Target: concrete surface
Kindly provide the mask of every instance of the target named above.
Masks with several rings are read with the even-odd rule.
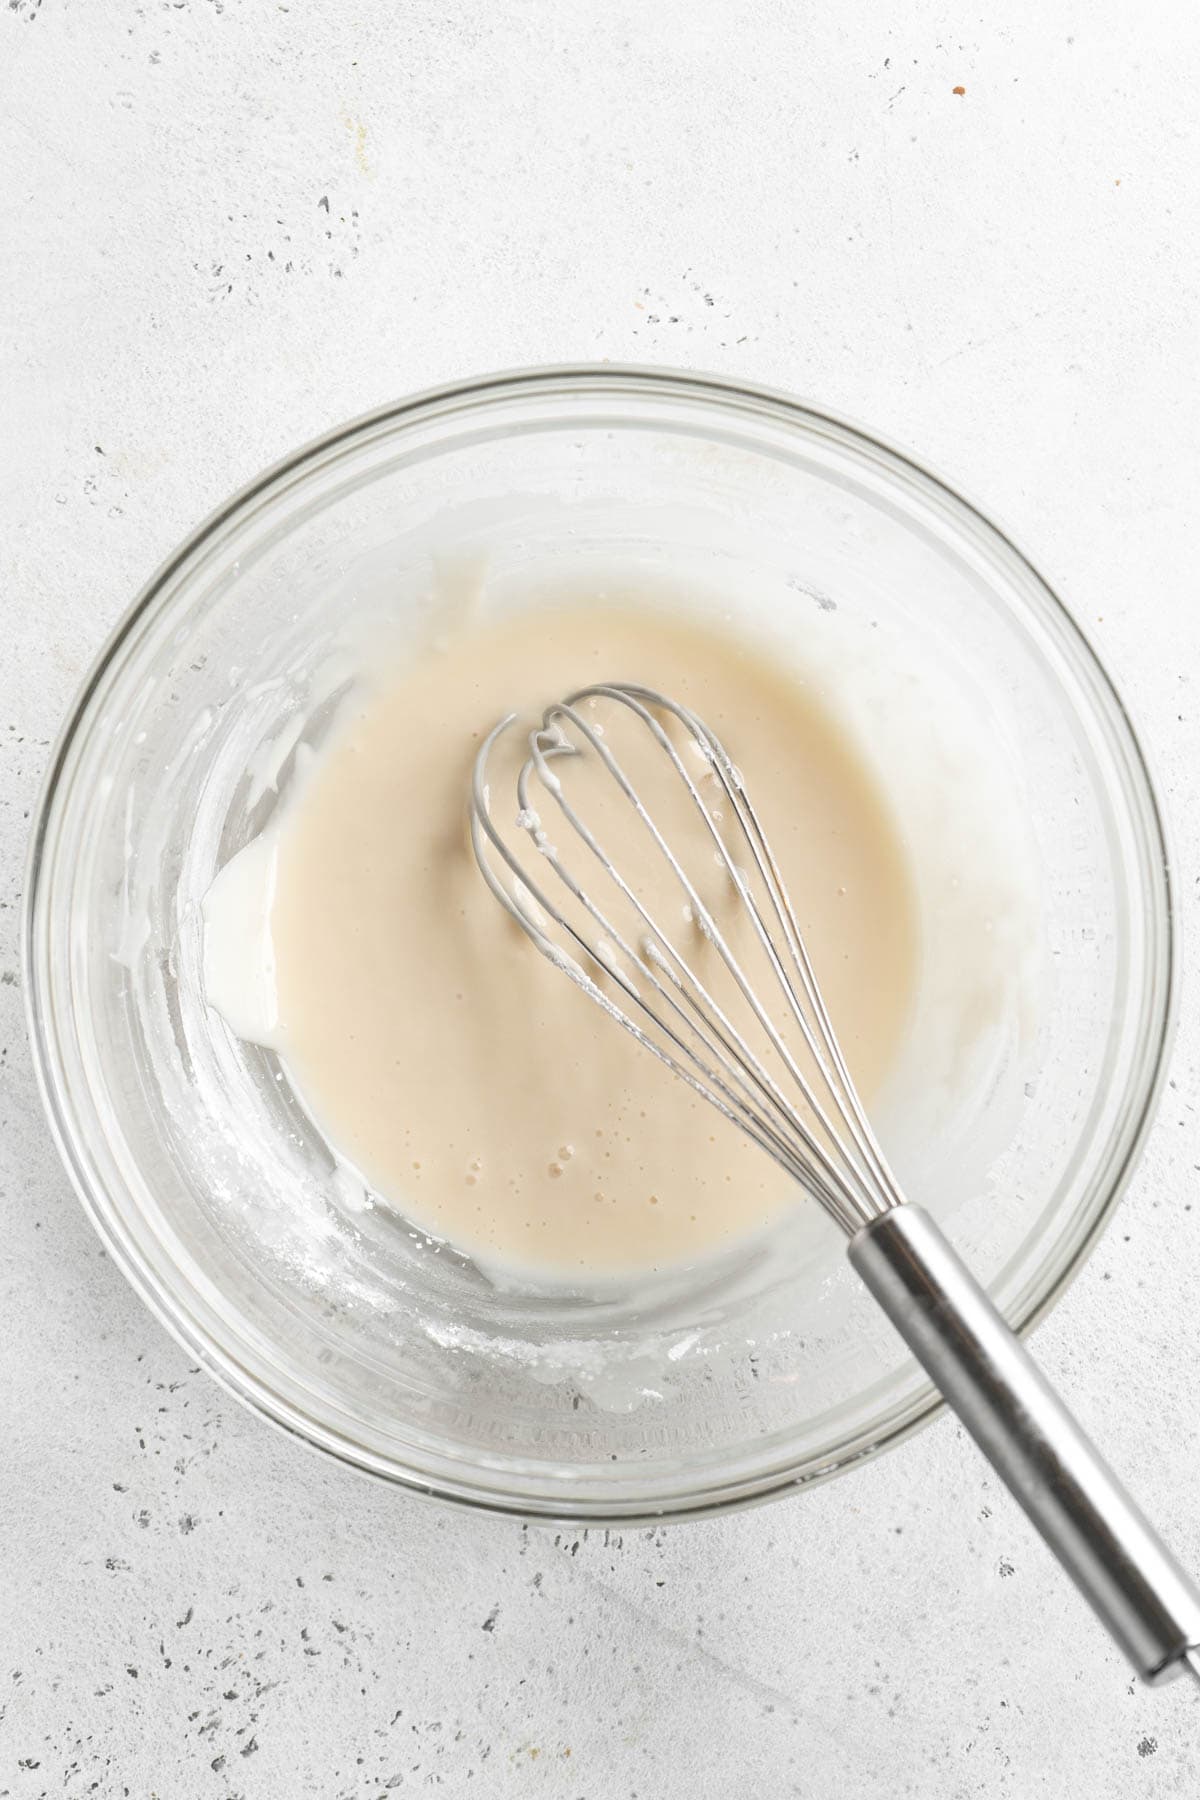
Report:
[[[846,1795],[1154,1800],[1200,1793],[1200,1694],[1138,1689],[960,1434],[946,1420],[891,1457],[807,1498],[710,1525],[578,1539],[425,1507],[327,1466],[253,1420],[192,1369],[103,1258],[48,1144],[27,1064],[15,943],[26,823],[51,735],[91,652],[152,566],[226,492],[302,439],[403,390],[499,365],[596,356],[669,361],[780,383],[875,424],[952,475],[1012,526],[1070,600],[1122,683],[1163,778],[1177,843],[1181,924],[1193,928],[1200,889],[1200,608],[1197,604],[1199,17],[1191,5],[1041,0],[996,9],[674,0],[319,0],[8,0],[0,14],[0,369],[3,655],[0,659],[0,1175],[4,1212],[0,1598],[0,1796],[357,1800],[400,1791],[603,1800]],[[1191,1565],[1200,1567],[1200,1134],[1195,1113],[1200,1007],[1191,935],[1173,1083],[1133,1192],[1092,1263],[1036,1339],[1040,1354]]]

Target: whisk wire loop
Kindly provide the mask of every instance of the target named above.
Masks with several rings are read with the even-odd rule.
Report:
[[[700,1095],[740,1127],[815,1198],[848,1234],[900,1202],[900,1195],[855,1090],[830,1023],[783,877],[737,769],[718,739],[689,709],[642,685],[603,683],[584,688],[546,709],[516,779],[516,821],[539,855],[522,858],[492,817],[488,770],[497,740],[514,720],[502,720],[480,747],[472,777],[470,825],[476,858],[492,892],[539,950]],[[604,703],[633,718],[684,788],[798,1029],[812,1073],[803,1066],[690,871],[600,725],[580,709]],[[629,804],[687,900],[682,912],[712,947],[749,1012],[748,1023],[739,1027],[631,876],[614,860],[572,799],[555,763],[577,757],[591,757]],[[546,827],[546,817],[569,829],[566,842],[583,848],[618,896],[626,927],[576,873]],[[716,782],[733,825],[736,855],[663,719],[672,718]],[[532,872],[533,860],[556,879],[556,891]],[[756,1049],[747,1030],[766,1040]]]

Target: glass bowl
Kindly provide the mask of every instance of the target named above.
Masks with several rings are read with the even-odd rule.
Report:
[[[299,742],[317,740],[346,681],[346,645],[385,625],[400,641],[430,627],[431,569],[486,553],[501,596],[617,562],[646,580],[683,578],[700,593],[752,589],[773,630],[816,645],[826,632],[879,633],[896,682],[935,664],[1002,756],[1039,879],[1039,1016],[1014,1107],[983,1102],[958,1148],[987,1146],[982,1159],[951,1155],[932,1203],[1012,1324],[1025,1331],[1063,1290],[1114,1205],[1146,1128],[1164,1061],[1172,998],[1172,913],[1162,825],[1145,762],[1118,696],[1072,619],[1026,559],[979,512],[909,458],[839,420],[777,394],[661,370],[598,366],[518,372],[442,389],[381,410],[303,449],[236,496],[183,544],[133,604],[82,687],[54,755],[33,832],[25,933],[31,1033],[46,1107],[65,1163],[102,1240],[139,1293],[195,1358],[243,1401],[320,1449],[409,1488],[500,1512],[590,1521],[698,1516],[840,1473],[933,1416],[938,1401],[850,1275],[834,1231],[818,1220],[790,1260],[751,1252],[737,1266],[668,1284],[651,1301],[512,1294],[416,1232],[346,1177],[269,1051],[238,1042],[202,1001],[200,899],[217,869],[261,828],[287,789]]]

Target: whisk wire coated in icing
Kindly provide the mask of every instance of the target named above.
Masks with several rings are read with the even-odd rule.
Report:
[[[482,747],[474,773],[470,824],[479,865],[495,896],[543,953],[799,1181],[848,1234],[902,1200],[868,1120],[829,1019],[782,874],[735,765],[719,740],[691,710],[644,686],[597,684],[549,708],[529,739],[529,754],[517,777],[516,821],[540,855],[538,859],[575,903],[569,911],[491,818],[486,776],[493,744],[512,721],[499,724]],[[662,757],[683,786],[701,826],[698,842],[709,845],[751,923],[763,959],[807,1055],[803,1061],[760,994],[680,852],[674,849],[605,732],[581,710],[594,701],[618,707],[639,723],[651,752]],[[716,950],[747,1015],[739,1025],[659,912],[653,912],[579,812],[554,764],[580,754],[596,758],[645,827],[648,851],[670,870],[686,903],[683,915]],[[617,912],[581,881],[559,840],[580,849],[620,898]],[[718,818],[680,751],[689,748],[712,778],[722,805]],[[658,714],[674,719],[683,729],[682,745],[673,741]]]

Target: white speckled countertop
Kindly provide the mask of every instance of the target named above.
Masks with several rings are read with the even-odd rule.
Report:
[[[994,14],[916,0],[895,7],[567,0],[291,0],[6,0],[0,15],[0,567],[0,1195],[4,1211],[0,1593],[0,1796],[344,1800],[420,1791],[589,1800],[959,1797],[1154,1800],[1200,1792],[1200,1698],[1188,1687],[1138,1689],[1008,1499],[949,1420],[850,1478],[781,1506],[665,1532],[554,1534],[424,1506],[338,1470],[248,1416],[189,1364],[105,1260],[61,1173],[41,1119],[25,1046],[17,941],[26,824],[52,733],[93,650],[150,569],[226,493],[301,440],[402,391],[496,366],[601,356],[707,367],[811,394],[912,447],[1007,521],[1064,593],[1121,682],[1162,778],[1175,836],[1186,979],[1172,1083],[1134,1188],[1093,1260],[1036,1339],[1039,1354],[1190,1565],[1200,1568],[1200,990],[1200,607],[1196,587],[1200,435],[1198,17],[1192,5],[1023,0]]]

